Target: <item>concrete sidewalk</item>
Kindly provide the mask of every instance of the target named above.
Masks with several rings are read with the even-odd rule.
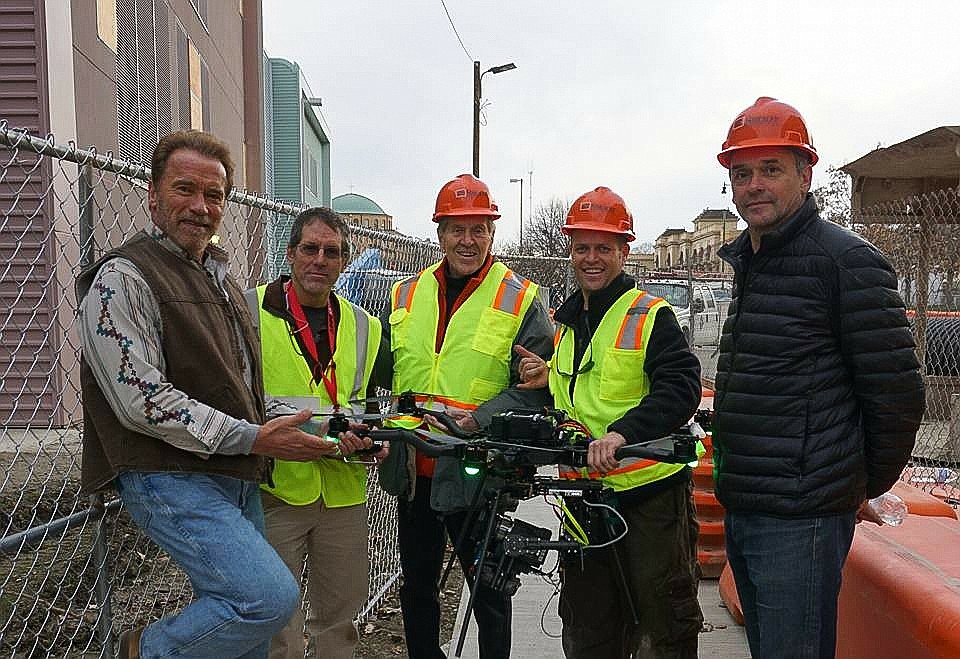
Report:
[[[522,575],[522,585],[513,599],[512,656],[518,659],[550,659],[563,657],[559,635],[562,627],[557,610],[558,597],[552,585],[535,575]],[[699,657],[719,659],[750,659],[744,629],[736,624],[721,603],[716,579],[701,581],[699,598],[706,623],[700,637]],[[539,497],[521,503],[515,516],[535,525],[552,529],[556,538],[557,521],[550,507]],[[446,654],[453,658],[470,592],[465,588],[462,595],[457,623]],[[475,621],[471,619],[461,657],[475,659],[478,655]],[[545,565],[552,566],[556,559],[556,552],[551,552]]]

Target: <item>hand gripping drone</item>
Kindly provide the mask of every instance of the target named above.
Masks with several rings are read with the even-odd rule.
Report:
[[[482,434],[464,433],[448,415],[419,407],[412,392],[404,392],[397,401],[396,414],[421,418],[430,414],[445,427],[449,435],[425,430],[377,429],[368,431],[374,442],[405,442],[431,457],[452,456],[459,461],[466,477],[479,480],[463,532],[456,542],[458,548],[467,537],[477,542],[479,549],[468,578],[512,597],[520,586],[520,573],[539,572],[550,550],[562,555],[574,555],[612,545],[627,534],[626,523],[609,501],[613,492],[600,481],[587,478],[561,479],[539,474],[538,467],[561,464],[577,468],[587,467],[588,444],[593,439],[585,427],[558,410],[512,410],[494,416],[488,430]],[[696,422],[660,439],[622,447],[615,452],[616,459],[637,458],[686,465],[697,461],[697,441],[705,435]],[[509,515],[519,501],[542,495],[552,495],[563,498],[556,508],[561,519],[561,538],[552,541],[552,532]],[[455,656],[460,656],[467,625],[462,626]],[[475,592],[472,588],[465,619],[473,610]],[[444,582],[457,552],[453,553],[440,585]],[[603,537],[601,544],[591,541]]]

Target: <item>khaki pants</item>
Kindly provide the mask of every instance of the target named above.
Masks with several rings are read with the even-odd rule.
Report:
[[[317,659],[350,659],[360,638],[353,620],[368,596],[368,531],[366,505],[360,505],[338,508],[326,508],[321,500],[305,506],[292,506],[266,492],[262,492],[267,538],[296,578],[301,576],[305,560],[307,569],[306,598],[310,608],[305,630],[317,649]],[[304,616],[299,606],[287,626],[272,639],[270,659],[304,659]]]

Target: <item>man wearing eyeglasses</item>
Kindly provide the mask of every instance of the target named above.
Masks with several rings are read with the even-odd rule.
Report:
[[[612,504],[626,522],[626,535],[607,549],[590,551],[563,562],[559,612],[563,622],[562,641],[566,657],[573,659],[622,658],[695,659],[702,616],[697,599],[699,570],[696,559],[697,525],[689,467],[637,459],[615,460],[615,451],[624,445],[653,440],[669,434],[689,420],[701,399],[700,368],[667,301],[637,289],[635,280],[622,271],[634,236],[632,217],[622,198],[607,187],[599,187],[575,200],[562,229],[571,238],[571,264],[579,287],[553,315],[558,326],[554,357],[549,363],[518,346],[523,387],[549,387],[555,406],[586,426],[593,438],[588,447],[588,468],[580,470],[560,465],[560,477],[599,479],[616,493]],[[624,531],[623,524],[598,515],[592,528],[591,545],[610,541]]]
[[[519,357],[512,353],[512,344],[520,344],[536,354],[548,356],[552,348],[550,324],[543,305],[536,299],[538,287],[491,257],[495,220],[500,216],[486,184],[465,173],[446,183],[437,197],[434,220],[444,259],[394,286],[384,344],[393,361],[381,379],[395,392],[415,391],[420,405],[450,414],[464,430],[473,431],[486,427],[494,414],[510,409],[540,407],[550,402],[543,393],[517,389]],[[403,578],[400,595],[408,654],[413,659],[440,659],[438,587],[447,535],[454,544],[460,540],[472,497],[457,460],[434,459],[402,449],[392,451],[381,471],[381,485],[389,472],[400,471],[400,480],[387,490],[398,496],[398,540]],[[480,659],[502,659],[510,655],[510,597],[474,583],[470,569],[476,556],[476,542],[466,539],[455,548],[470,585],[477,589],[474,612],[477,621]]]
[[[246,292],[260,341],[268,416],[309,408],[320,415],[334,412],[361,413],[381,337],[381,323],[359,307],[331,291],[349,259],[349,233],[345,221],[329,208],[315,207],[299,213],[292,226],[286,254],[291,274]],[[366,504],[366,465],[346,459],[356,451],[370,446],[370,441],[348,432],[341,437],[335,455],[310,462],[275,461],[270,483],[261,486],[268,539],[294,575],[299,577],[306,559],[308,574],[306,590],[311,612],[306,629],[311,644],[320,650],[318,656],[345,659],[352,656],[359,637],[353,620],[368,595],[368,532]],[[271,659],[301,659],[304,655],[304,619],[299,606],[289,624],[272,640]]]

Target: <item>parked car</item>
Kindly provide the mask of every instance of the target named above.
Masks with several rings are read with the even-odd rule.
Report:
[[[652,280],[643,282],[640,287],[652,294],[665,299],[674,309],[679,323],[686,339],[691,345],[702,346],[718,345],[722,325],[726,315],[730,300],[730,287],[719,282],[694,281],[691,285],[688,281],[679,280]]]

